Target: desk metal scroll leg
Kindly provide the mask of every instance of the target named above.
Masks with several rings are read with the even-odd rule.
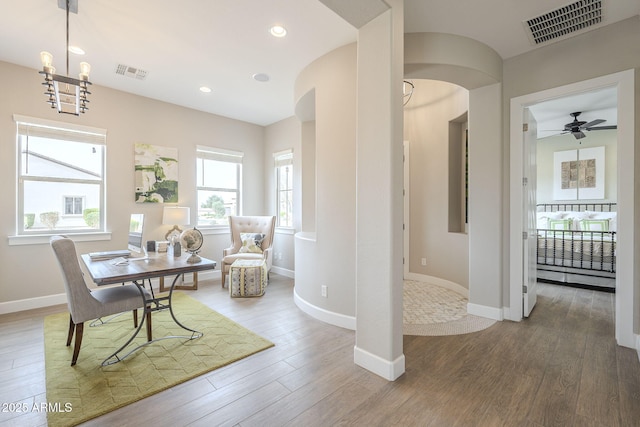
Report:
[[[123,358],[118,357],[118,353],[125,349],[136,337],[141,329],[146,320],[147,314],[151,312],[151,307],[148,301],[146,299],[142,287],[138,286],[141,297],[144,302],[144,314],[141,321],[139,323],[137,328],[132,336],[117,350],[111,355],[106,358],[101,364],[102,366],[106,366],[114,364],[119,362],[137,350],[143,346],[138,346],[122,357]],[[148,341],[143,345],[145,345],[153,341]]]
[[[190,338],[188,337],[190,340],[199,338],[204,335],[202,332],[189,328],[185,326],[177,320],[173,311],[172,297],[175,286],[178,280],[184,275],[178,274],[174,279],[171,286],[169,293],[169,298],[168,302],[170,313],[175,323],[182,328],[186,330],[191,332],[192,334]]]

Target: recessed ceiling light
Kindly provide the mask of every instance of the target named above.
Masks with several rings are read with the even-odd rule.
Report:
[[[212,89],[206,86],[202,86],[198,89],[202,92],[205,93],[209,93],[213,90]]]
[[[79,55],[84,55],[85,53],[85,52],[82,48],[75,46],[69,46],[68,51],[69,49],[69,52]]]
[[[270,28],[270,33],[275,37],[285,37],[287,33],[287,31],[283,26],[279,25],[275,25]]]
[[[270,78],[267,74],[261,73],[257,73],[252,75],[253,79],[259,82],[268,82]]]

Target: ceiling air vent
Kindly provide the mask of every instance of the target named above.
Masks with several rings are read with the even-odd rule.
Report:
[[[601,23],[603,19],[602,10],[602,0],[581,0],[537,17],[531,19],[524,22],[529,31],[529,36],[533,44],[537,45],[562,38]]]
[[[119,64],[116,70],[116,74],[125,76],[139,80],[144,80],[147,75],[147,71],[142,70],[137,68],[121,64]]]

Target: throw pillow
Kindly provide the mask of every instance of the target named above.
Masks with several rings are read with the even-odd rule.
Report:
[[[585,231],[603,231],[601,232],[609,231],[609,219],[591,219],[587,220],[581,220],[581,229]]]
[[[570,219],[549,219],[548,224],[549,229],[556,230],[570,230],[571,228],[572,220]]]
[[[265,236],[264,234],[256,233],[240,233],[240,237],[242,242],[242,246],[239,250],[239,253],[263,253],[262,246],[261,246]]]

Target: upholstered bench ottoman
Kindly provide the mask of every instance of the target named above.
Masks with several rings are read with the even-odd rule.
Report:
[[[258,260],[236,260],[230,267],[230,284],[229,288],[231,297],[255,297],[264,295],[268,280],[267,273],[267,266],[265,260],[262,259]]]

